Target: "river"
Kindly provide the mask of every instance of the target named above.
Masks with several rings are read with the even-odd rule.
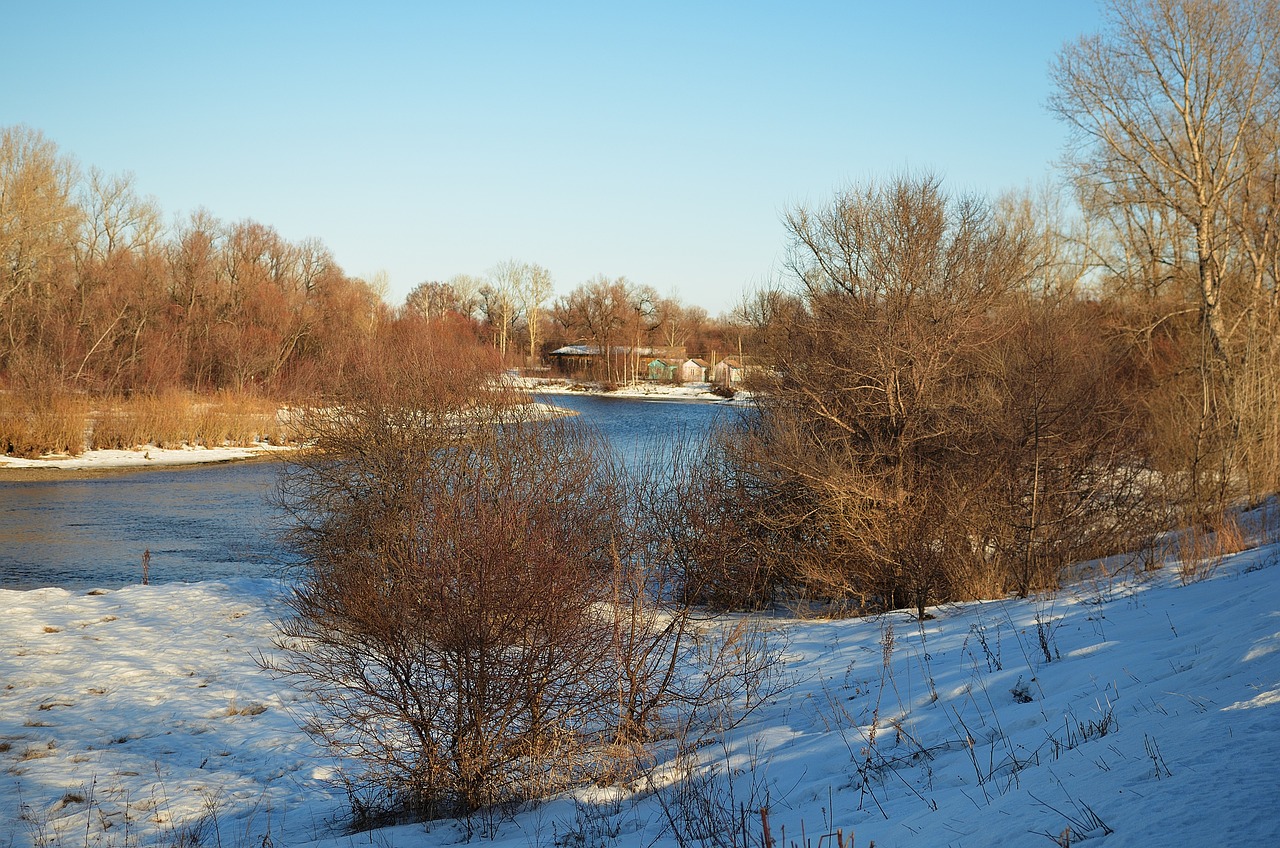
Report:
[[[109,588],[140,582],[143,553],[149,549],[151,582],[191,582],[241,576],[277,576],[289,561],[289,552],[277,540],[285,520],[271,505],[279,470],[276,462],[249,462],[173,469],[106,473],[89,478],[7,483],[0,473],[0,589],[28,589],[49,586],[78,590]],[[686,439],[707,432],[716,417],[726,412],[722,405],[679,401],[650,401],[593,396],[557,395],[541,399],[579,413],[584,421],[598,428],[627,461],[634,461],[651,442],[682,433]]]

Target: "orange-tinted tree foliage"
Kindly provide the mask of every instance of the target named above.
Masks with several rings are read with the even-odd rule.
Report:
[[[191,389],[202,393],[224,389],[279,397],[325,391],[348,370],[351,361],[394,322],[374,287],[345,274],[322,243],[313,239],[292,242],[267,225],[252,221],[224,223],[202,209],[167,231],[155,200],[138,196],[130,176],[107,176],[94,169],[86,174],[39,131],[20,126],[0,129],[0,388],[41,393],[68,391],[111,394]]]

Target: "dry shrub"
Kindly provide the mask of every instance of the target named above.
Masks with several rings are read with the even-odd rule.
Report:
[[[619,779],[650,740],[691,723],[693,713],[720,716],[708,703],[760,680],[743,667],[762,657],[752,633],[699,634],[688,607],[671,602],[673,571],[661,557],[664,545],[648,503],[670,501],[672,492],[650,476],[628,474],[600,437],[575,418],[537,419],[512,395],[492,389],[496,366],[490,354],[443,338],[416,338],[363,364],[342,398],[305,414],[306,447],[282,466],[281,500],[295,522],[291,538],[302,557],[300,579],[289,600],[292,616],[282,624],[282,655],[269,666],[313,695],[305,729],[353,763],[345,778],[357,826],[406,817],[455,816],[553,793],[581,781]]]
[[[261,397],[223,390],[208,400],[193,405],[189,442],[207,447],[229,446],[246,446],[261,442],[277,445],[288,444],[293,440],[290,429],[281,415],[277,404]]]
[[[1193,526],[1184,533],[1177,546],[1177,556],[1180,563],[1179,577],[1182,583],[1187,584],[1207,579],[1214,573],[1225,558],[1248,549],[1248,543],[1236,517],[1220,512],[1201,526]]]
[[[44,397],[19,397],[9,394],[4,397],[0,413],[0,453],[31,458],[51,454],[79,455],[85,448],[85,432],[89,414],[88,401],[79,395],[55,394]]]
[[[1002,564],[989,557],[967,557],[953,564],[950,582],[956,598],[968,600],[998,598],[1007,594],[1009,583],[1009,574]]]
[[[356,819],[462,814],[564,787],[587,765],[579,738],[585,723],[598,721],[618,678],[609,672],[614,650],[611,620],[598,612],[611,596],[612,537],[623,501],[618,475],[595,460],[601,446],[569,418],[540,423],[521,420],[517,412],[476,402],[468,408],[399,403],[394,392],[372,403],[346,399],[340,407],[310,413],[308,432],[319,449],[291,459],[283,486],[298,523],[294,537],[306,559],[305,576],[291,598],[294,616],[282,626],[287,639],[306,646],[275,666],[315,694],[317,710],[306,727],[363,765],[348,774]]]
[[[921,618],[931,603],[1052,590],[1069,563],[1126,550],[1152,484],[1141,425],[1116,380],[1125,348],[1106,334],[1096,309],[1085,301],[1041,296],[1026,285],[1035,266],[1029,235],[974,197],[949,197],[935,177],[907,177],[841,193],[828,208],[796,209],[786,218],[792,237],[791,267],[798,285],[794,294],[776,293],[765,311],[758,348],[775,367],[757,377],[753,424],[731,446],[727,459],[742,484],[728,528],[759,551],[788,551],[769,584],[808,602],[864,610],[912,608]]]
[[[679,591],[684,601],[717,609],[759,609],[769,606],[775,599],[781,573],[800,553],[781,534],[771,533],[756,513],[766,508],[746,488],[751,482],[727,460],[727,444],[739,435],[734,426],[718,426],[710,439],[694,440],[689,433],[667,433],[672,453],[655,450],[646,458],[653,467],[651,474],[670,479],[670,497],[648,499],[650,520],[655,523],[652,533],[663,535],[678,574]]]

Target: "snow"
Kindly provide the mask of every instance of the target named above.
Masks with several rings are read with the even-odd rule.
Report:
[[[1280,545],[1273,542],[1224,560],[1206,579],[1183,586],[1176,563],[1154,572],[1094,578],[1054,596],[935,607],[922,625],[905,613],[842,621],[773,620],[794,684],[703,750],[703,823],[720,811],[767,802],[772,836],[789,846],[839,828],[859,846],[1050,845],[1070,827],[1070,842],[1108,846],[1276,844],[1280,828]],[[169,845],[202,828],[202,844],[344,846],[369,843],[417,848],[460,843],[466,832],[460,824],[406,825],[360,836],[343,831],[344,795],[331,779],[338,766],[297,727],[301,696],[259,669],[257,657],[270,652],[284,584],[263,579],[140,587],[85,594],[55,589],[0,593],[0,845]],[[530,807],[488,824],[494,845],[676,845],[661,801],[672,811],[679,793],[599,787]],[[759,815],[746,818],[758,840]]]
[[[137,450],[91,450],[77,456],[48,456],[33,459],[0,455],[0,476],[4,469],[48,469],[88,471],[124,468],[140,468],[228,462],[272,455],[291,450],[288,446],[259,444],[254,446],[213,448],[191,447],[169,449],[147,446]]]

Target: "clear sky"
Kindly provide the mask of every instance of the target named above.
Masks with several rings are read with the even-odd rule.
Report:
[[[774,279],[787,241],[780,215],[796,203],[822,204],[838,187],[911,169],[932,170],[952,189],[993,193],[1050,178],[1068,133],[1045,109],[1049,63],[1063,43],[1099,26],[1092,0],[1001,0],[997,2],[584,2],[63,2],[5,3],[0,51],[0,125],[25,124],[40,130],[84,165],[134,174],[141,193],[153,195],[171,218],[204,206],[222,220],[256,219],[293,240],[318,236],[348,273],[365,277],[386,270],[395,303],[419,281],[485,271],[508,257],[539,263],[551,270],[560,294],[598,273],[626,277],[717,312],[733,307],[745,290]]]

